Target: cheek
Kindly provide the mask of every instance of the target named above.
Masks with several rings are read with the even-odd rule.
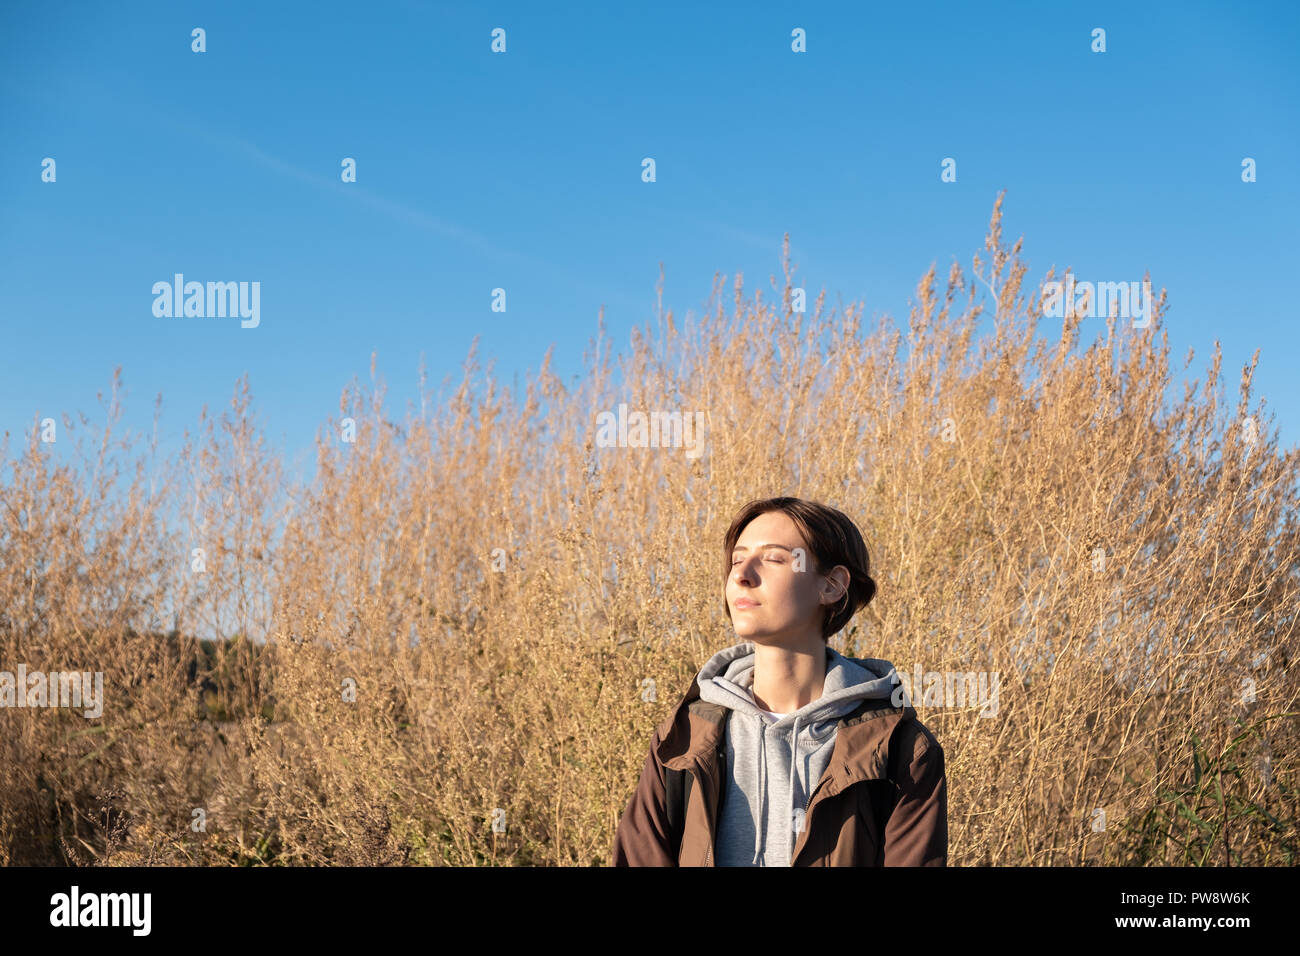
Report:
[[[805,611],[817,602],[816,589],[807,575],[784,570],[773,582],[775,591],[780,595],[782,605],[792,612],[799,613]]]

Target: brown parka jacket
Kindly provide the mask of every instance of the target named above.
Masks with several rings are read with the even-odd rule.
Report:
[[[804,830],[800,833],[791,853],[791,866],[947,866],[947,796],[943,749],[900,693],[901,707],[886,699],[869,699],[838,721],[832,756],[807,805]],[[612,866],[712,866],[720,797],[724,787],[721,752],[729,709],[700,699],[698,682],[692,680],[690,690],[654,731],[637,787],[618,825],[611,853]],[[690,771],[692,778],[679,854],[673,858],[667,824],[665,768]],[[877,832],[877,811],[888,812],[883,834]]]

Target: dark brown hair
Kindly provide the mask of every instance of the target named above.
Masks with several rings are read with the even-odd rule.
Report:
[[[732,572],[732,553],[738,539],[746,526],[761,514],[779,511],[789,516],[806,541],[818,574],[825,574],[838,565],[844,565],[849,572],[850,581],[842,602],[827,609],[822,621],[822,634],[824,641],[842,629],[858,610],[868,605],[878,590],[869,572],[869,555],[861,534],[853,521],[840,511],[826,505],[794,497],[775,497],[751,501],[743,506],[732,522],[724,540],[723,571],[724,590]],[[724,609],[729,621],[732,615],[724,594]]]

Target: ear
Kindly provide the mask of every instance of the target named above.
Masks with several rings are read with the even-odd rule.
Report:
[[[822,597],[826,599],[822,603],[833,604],[843,600],[848,591],[851,578],[848,570],[842,565],[838,565],[827,573],[823,586]]]

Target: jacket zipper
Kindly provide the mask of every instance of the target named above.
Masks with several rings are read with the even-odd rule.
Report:
[[[713,846],[716,839],[716,834],[718,823],[716,809],[715,805],[713,828],[713,833],[710,838],[710,844],[706,855],[705,866],[711,866]],[[725,769],[721,773],[720,779],[718,785],[720,789],[725,779]],[[725,759],[720,756],[719,760],[725,768]]]
[[[686,772],[690,774],[693,779],[694,784],[692,788],[692,792],[699,789],[703,784],[701,779],[702,775],[703,766],[697,763],[693,769],[688,769]],[[709,848],[706,854],[706,858],[703,865],[709,867],[712,857],[713,841],[716,837],[711,837]],[[683,834],[682,847],[685,847],[685,833],[683,829]],[[685,818],[688,807],[683,807],[683,817]],[[717,823],[715,818],[714,824],[715,832]],[[679,860],[681,853],[681,847],[679,847]],[[683,819],[683,828],[685,827],[685,823]]]
[[[722,788],[726,785],[727,775],[725,754],[718,750],[717,754],[718,772],[718,779],[717,783],[720,795]],[[707,852],[704,867],[712,866],[712,859],[713,845],[716,840],[718,822],[716,805],[713,816],[713,833],[710,839],[710,844]]]

